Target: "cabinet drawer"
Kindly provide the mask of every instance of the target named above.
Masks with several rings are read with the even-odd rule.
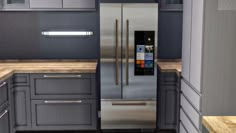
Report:
[[[73,8],[88,9],[94,9],[96,4],[95,5],[95,0],[63,0],[63,8]]]
[[[9,113],[9,109],[4,109],[6,110],[1,110],[0,113],[0,133],[10,133],[10,127],[9,122],[10,118],[9,115],[10,117]]]
[[[32,103],[32,108],[33,128],[37,130],[43,129],[46,130],[81,130],[79,129],[88,130],[95,130],[97,126],[96,125],[97,116],[96,113],[96,101],[94,100],[75,100],[71,101],[65,100],[59,100],[55,101],[49,100],[33,100]]]
[[[200,128],[200,115],[192,106],[186,99],[182,94],[181,97],[181,106],[185,112],[186,112],[188,116],[191,116],[191,118],[190,118],[194,124],[199,130]]]
[[[95,98],[95,75],[91,74],[32,74],[31,79],[31,83],[32,87],[31,91],[31,95],[33,99],[63,99],[67,98],[71,99],[82,98]]]
[[[186,97],[199,112],[200,112],[200,101],[201,97],[188,85],[184,82],[186,81],[181,80],[181,90],[184,96],[185,95]]]
[[[180,120],[186,129],[188,133],[198,133],[197,129],[196,129],[188,118],[185,114],[181,108],[180,113]]]
[[[4,104],[4,103],[8,101],[8,95],[7,82],[0,82],[0,106]]]
[[[35,8],[35,9],[39,8],[43,9],[52,8],[62,8],[62,0],[30,0],[30,8]]]
[[[29,81],[30,83],[29,78],[29,74],[15,74],[12,79],[13,80],[13,84],[16,86],[29,86]]]

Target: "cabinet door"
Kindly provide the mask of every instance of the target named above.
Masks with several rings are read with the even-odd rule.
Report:
[[[200,93],[201,81],[201,74],[202,56],[202,50],[203,32],[203,4],[204,4],[203,0],[193,0],[192,3],[192,22],[191,41],[191,53],[190,58],[191,56],[190,71],[190,82],[194,88],[198,90]]]
[[[15,87],[14,90],[14,101],[15,121],[15,125],[17,130],[25,130],[30,128],[31,127],[31,123],[30,108],[30,98],[29,87]]]
[[[10,119],[9,115],[10,117],[9,113],[9,109],[6,109],[0,112],[0,133],[10,133],[10,129],[9,120]]]
[[[0,82],[0,106],[7,102],[8,100],[8,91],[7,82]]]
[[[162,87],[158,89],[163,89],[159,92],[161,93],[159,99],[160,97],[159,109],[160,113],[159,113],[158,124],[159,122],[158,127],[160,129],[176,129],[177,119],[176,121],[177,114],[176,109],[177,111],[177,93],[176,86],[166,86],[164,85],[159,87]]]
[[[96,130],[97,124],[96,105],[96,101],[94,100],[33,100],[32,103],[32,116],[33,130]]]
[[[191,39],[191,26],[192,18],[191,20],[192,10],[192,0],[184,0],[183,9],[183,31],[182,48],[182,74],[183,78],[189,82],[190,82],[190,55]]]

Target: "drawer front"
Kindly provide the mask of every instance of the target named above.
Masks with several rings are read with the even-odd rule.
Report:
[[[188,133],[198,133],[198,131],[197,130],[188,118],[185,114],[181,108],[180,113],[180,121],[181,121],[183,125],[186,129]]]
[[[1,82],[0,85],[0,106],[1,106],[6,102],[8,101],[8,95],[7,82]]]
[[[29,86],[30,83],[29,74],[15,74],[12,79],[13,80],[13,84],[16,86]]]
[[[62,0],[30,0],[30,8],[35,8],[35,9],[39,8],[40,9],[55,8],[62,8]]]
[[[56,101],[48,100],[45,101],[41,100],[33,100],[32,103],[32,109],[33,127],[34,129],[53,130],[81,130],[79,129],[88,130],[95,130],[97,126],[96,125],[97,116],[96,113],[96,101],[94,100],[73,100],[75,101],[61,100]]]
[[[96,2],[95,4],[95,0],[63,0],[63,8],[76,8],[87,9],[91,9],[95,8]]]
[[[7,109],[0,112],[0,133],[10,133],[10,129],[9,120],[10,119],[9,114],[9,110]]]
[[[195,108],[199,110],[200,113],[200,101],[201,97],[188,85],[184,82],[186,81],[181,80],[181,90],[183,94],[184,95],[185,95],[188,100],[192,103]]]
[[[183,123],[180,123],[179,132],[180,133],[187,133],[187,132],[182,124]]]
[[[190,118],[194,124],[199,130],[200,128],[200,115],[192,106],[186,99],[182,94],[181,97],[181,106],[188,116],[191,116],[191,118]]]
[[[32,83],[31,95],[33,99],[59,99],[68,98],[72,99],[79,98],[95,98],[95,75],[85,74],[35,74],[31,76],[31,85]]]

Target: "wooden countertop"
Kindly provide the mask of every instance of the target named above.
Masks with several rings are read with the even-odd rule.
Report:
[[[0,81],[4,80],[11,76],[12,74],[17,73],[96,73],[97,61],[93,60],[82,61],[81,59],[80,61],[74,60],[27,60],[9,60],[1,61],[0,59]]]
[[[158,61],[157,64],[159,68],[161,71],[162,72],[174,72],[181,73],[182,69],[182,62],[180,61],[174,61],[176,62],[172,61],[168,62],[170,61]]]
[[[203,124],[207,129],[210,133],[236,133],[236,116],[203,116],[202,122]]]

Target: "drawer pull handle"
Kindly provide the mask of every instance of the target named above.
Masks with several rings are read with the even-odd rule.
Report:
[[[83,76],[79,75],[45,75],[42,77],[47,78],[80,78]]]
[[[78,103],[82,103],[82,101],[80,100],[76,101],[44,101],[44,103],[49,104],[65,104]]]
[[[8,112],[8,110],[5,110],[3,114],[0,115],[0,119],[4,117]]]
[[[146,102],[112,102],[112,106],[146,106],[147,105]]]
[[[0,88],[4,86],[6,83],[7,82],[3,82],[0,86]]]

